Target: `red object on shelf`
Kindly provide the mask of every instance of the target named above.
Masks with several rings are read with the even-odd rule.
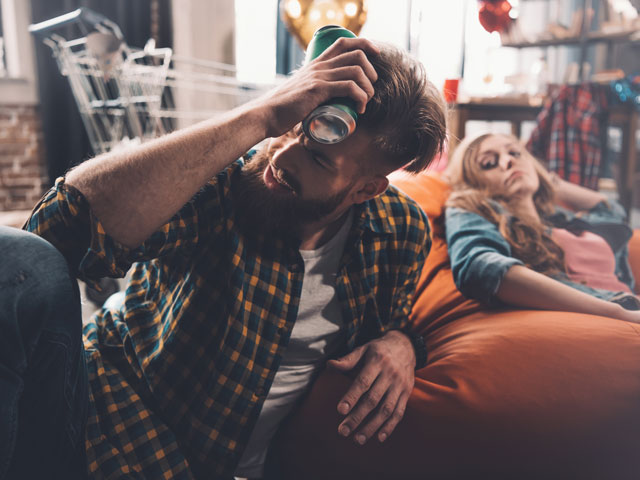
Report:
[[[508,0],[479,0],[479,20],[484,29],[491,33],[495,31],[500,32],[506,30],[513,20],[508,16],[512,7]]]
[[[452,103],[456,102],[459,86],[459,78],[452,78],[450,79],[445,79],[443,89],[443,93],[446,103]]]

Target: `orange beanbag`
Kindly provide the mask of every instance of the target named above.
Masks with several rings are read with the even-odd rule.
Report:
[[[640,479],[640,325],[589,315],[547,311],[491,310],[463,297],[455,287],[449,266],[443,227],[443,206],[449,187],[433,173],[409,178],[395,178],[391,181],[417,201],[427,213],[433,226],[433,247],[422,272],[412,316],[414,328],[425,336],[429,352],[428,365],[416,373],[416,383],[404,418],[386,443],[380,444],[374,438],[363,447],[339,436],[336,430],[341,419],[335,407],[351,381],[345,376],[328,370],[320,376],[306,400],[282,430],[274,452],[283,479],[520,479],[525,478]],[[631,248],[634,259],[640,260],[640,238],[636,235]]]

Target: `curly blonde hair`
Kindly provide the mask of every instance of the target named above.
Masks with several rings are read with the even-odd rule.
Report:
[[[476,157],[483,142],[495,134],[485,134],[478,137],[466,139],[457,147],[449,161],[446,173],[452,188],[452,192],[445,206],[460,208],[480,215],[497,226],[500,233],[511,246],[513,257],[519,259],[528,267],[543,274],[552,275],[566,270],[563,251],[552,239],[548,232],[549,226],[540,220],[524,215],[520,215],[510,203],[510,199],[498,193],[493,193],[484,182],[484,177]],[[511,135],[503,135],[522,146],[522,156],[532,162],[538,175],[539,187],[533,198],[535,206],[541,219],[555,211],[554,196],[554,189],[547,171],[541,163],[527,151],[518,139]]]

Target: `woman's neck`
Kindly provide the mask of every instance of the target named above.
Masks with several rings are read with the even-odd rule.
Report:
[[[525,216],[541,223],[541,219],[534,202],[532,197],[526,197],[519,197],[512,199],[509,205],[513,211],[517,213],[520,217]]]

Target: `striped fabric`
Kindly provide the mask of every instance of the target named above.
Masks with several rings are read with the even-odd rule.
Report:
[[[527,145],[528,150],[547,165],[548,169],[567,181],[596,190],[606,148],[608,99],[607,98],[607,86],[595,84],[583,84],[581,85],[564,85],[546,102],[537,119],[537,124]]]
[[[127,479],[206,479],[230,477],[242,454],[277,369],[297,315],[304,267],[296,244],[280,238],[247,237],[238,229],[230,187],[243,165],[239,160],[213,179],[162,228],[136,249],[125,248],[107,235],[82,194],[59,179],[36,208],[26,227],[50,241],[64,254],[80,278],[89,282],[103,276],[123,276],[134,263],[123,308],[99,312],[85,328],[85,346],[91,393],[86,438],[88,465],[92,478]],[[407,323],[416,281],[431,243],[426,217],[416,204],[390,186],[385,194],[355,207],[354,223],[335,282],[346,324],[347,342],[341,354],[391,329],[402,328]]]

